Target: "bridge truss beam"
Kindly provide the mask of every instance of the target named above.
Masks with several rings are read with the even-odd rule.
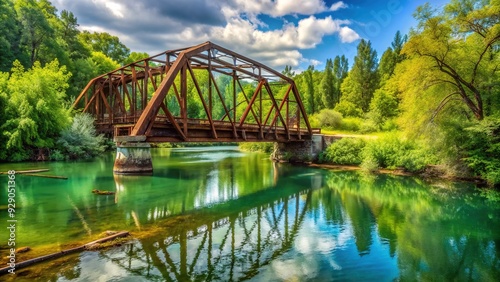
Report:
[[[276,141],[283,142],[309,139],[313,133],[297,88],[293,80],[274,70],[258,62],[210,42],[206,42],[197,46],[164,52],[127,65],[91,80],[76,100],[73,106],[93,115],[99,132],[117,136],[146,136],[146,142],[260,141]],[[221,80],[231,80],[225,89],[221,89]]]

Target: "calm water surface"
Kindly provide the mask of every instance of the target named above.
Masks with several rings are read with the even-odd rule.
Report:
[[[426,280],[443,281],[456,280],[497,281],[500,276],[500,193],[484,192],[468,184],[430,183],[414,178],[382,175],[370,176],[358,172],[332,171],[292,166],[272,163],[265,154],[239,152],[236,147],[212,147],[208,148],[153,149],[154,174],[150,176],[112,176],[113,153],[92,162],[20,164],[0,164],[0,171],[45,167],[51,169],[47,174],[68,176],[68,181],[17,175],[17,246],[31,246],[33,252],[59,251],[71,244],[91,241],[107,230],[128,230],[137,238],[117,247],[96,251],[88,251],[16,271],[17,276],[1,276],[0,280],[79,281],[192,281],[196,280],[311,281],[361,281]],[[0,192],[0,226],[7,225],[6,188]],[[5,264],[8,233],[2,227],[0,245],[2,268]],[[98,196],[91,193],[92,189],[117,191],[115,196]],[[7,176],[0,176],[3,188],[7,183]]]

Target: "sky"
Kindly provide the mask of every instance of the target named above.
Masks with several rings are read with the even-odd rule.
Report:
[[[285,65],[289,65],[298,73],[313,64],[316,69],[324,69],[326,60],[344,54],[348,59],[351,68],[361,39],[369,40],[380,58],[382,54],[390,45],[397,31],[407,34],[412,26],[416,26],[416,21],[411,17],[416,8],[426,2],[426,0],[276,0],[151,0],[144,1],[130,0],[51,0],[57,9],[71,11],[77,18],[82,30],[106,32],[119,37],[122,43],[135,52],[145,52],[152,55],[168,50],[191,46],[210,41],[272,67],[279,71],[283,70]],[[447,0],[432,0],[432,6],[438,8],[445,4]]]

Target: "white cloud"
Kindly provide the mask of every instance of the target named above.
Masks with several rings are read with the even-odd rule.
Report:
[[[240,17],[236,17],[229,20],[226,26],[222,27],[214,27],[206,37],[225,44],[231,45],[235,51],[250,53],[256,55],[260,58],[264,58],[273,66],[281,66],[288,65],[297,66],[300,62],[304,60],[299,50],[313,48],[320,44],[325,36],[338,33],[343,42],[351,42],[356,39],[357,34],[349,28],[340,26],[341,21],[333,20],[331,16],[321,19],[319,19],[313,16],[300,20],[297,24],[288,23],[277,29],[265,31],[260,30],[248,20]],[[195,38],[188,27],[183,33],[183,38]],[[312,64],[318,65],[318,61],[311,61]]]
[[[319,15],[319,13],[329,12],[348,7],[342,0],[327,7],[324,0],[224,0],[220,1],[200,0],[185,0],[181,4],[164,7],[162,0],[151,0],[146,4],[132,0],[111,1],[99,0],[82,0],[78,1],[52,0],[59,10],[66,9],[75,12],[82,29],[109,33],[118,36],[122,42],[132,50],[156,54],[168,49],[173,49],[198,44],[207,41],[212,41],[276,68],[288,65],[296,67],[305,62],[309,64],[317,65],[321,63],[313,58],[304,58],[301,50],[316,48],[328,36],[338,36],[343,43],[350,43],[361,37],[350,28],[351,22],[347,20],[334,19],[331,15]],[[262,15],[277,17],[288,15],[302,15],[294,19],[283,18],[283,26],[268,26]],[[204,7],[201,13],[188,13],[185,7]],[[137,17],[138,14],[146,14],[146,17]]]
[[[312,15],[328,11],[335,11],[342,8],[346,8],[348,6],[341,1],[334,3],[328,8],[323,0],[274,0],[276,1],[268,0],[234,0],[235,6],[240,12],[254,14],[264,14],[276,17],[281,17],[281,16],[297,14],[302,15]]]
[[[331,11],[335,11],[343,8],[347,8],[348,6],[348,5],[341,1],[340,1],[338,2],[337,2],[331,5],[330,10]]]
[[[350,43],[360,39],[360,37],[355,31],[348,27],[345,26],[340,28],[339,35],[342,43]]]

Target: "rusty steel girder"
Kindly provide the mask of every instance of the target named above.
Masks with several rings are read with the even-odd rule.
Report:
[[[120,68],[92,79],[74,102],[73,107],[93,115],[98,131],[116,136],[146,136],[147,142],[163,142],[276,141],[283,142],[310,139],[313,133],[297,88],[293,80],[263,64],[210,42],[207,42],[196,46],[168,51],[124,66]],[[224,97],[225,93],[217,84],[216,79],[219,75],[231,77],[232,89],[231,97]],[[196,98],[202,105],[203,118],[196,118],[189,116],[188,107]],[[254,93],[245,93],[242,81],[252,82],[255,87]],[[208,85],[200,85],[198,76],[205,71],[208,77]],[[216,105],[223,106],[223,117],[214,117],[213,112]],[[274,94],[273,87],[277,83],[287,92]],[[188,95],[188,82],[192,84],[195,94]],[[173,105],[178,109],[178,113],[173,113]],[[168,105],[169,98],[175,102]]]

